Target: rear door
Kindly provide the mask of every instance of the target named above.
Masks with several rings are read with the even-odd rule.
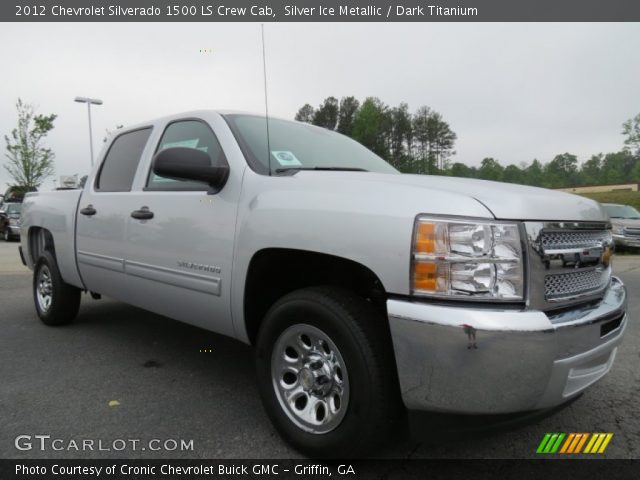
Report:
[[[126,269],[128,289],[136,295],[130,302],[139,307],[231,336],[233,332],[230,310],[230,291],[236,212],[240,190],[239,177],[232,172],[226,184],[219,192],[212,194],[208,185],[200,182],[182,181],[159,177],[152,172],[152,163],[148,162],[146,170],[140,178],[144,179],[135,192],[127,196],[127,209],[132,214],[126,217],[127,245]],[[198,149],[207,153],[213,164],[228,165],[226,157],[211,124],[200,118],[175,119],[165,125],[159,139],[154,142],[153,153],[172,147],[182,147]]]
[[[141,158],[145,153],[152,128],[147,127],[133,130],[122,133],[114,139],[108,150],[92,184],[87,185],[81,196],[77,216],[77,259],[79,271],[85,286],[91,290],[121,300],[128,301],[129,293],[125,279],[126,224],[129,218],[133,182]]]

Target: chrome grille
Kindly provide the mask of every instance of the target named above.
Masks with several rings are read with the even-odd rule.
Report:
[[[529,256],[529,303],[531,307],[545,310],[554,309],[572,303],[595,299],[602,294],[609,284],[611,276],[610,259],[613,244],[610,225],[605,222],[525,222]]]
[[[604,282],[608,281],[608,277],[602,269],[593,269],[591,270],[575,271],[567,273],[548,275],[545,278],[545,298],[548,300],[560,299],[574,296],[577,294],[584,294],[599,290],[602,286]]]
[[[550,250],[570,250],[597,247],[601,246],[603,241],[608,235],[608,231],[543,231],[541,235],[541,242],[543,249],[547,252]]]
[[[640,228],[633,228],[627,227],[623,230],[626,235],[633,236],[639,236],[640,238]]]

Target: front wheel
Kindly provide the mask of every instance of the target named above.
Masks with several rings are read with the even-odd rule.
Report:
[[[284,439],[297,449],[311,456],[325,457],[367,455],[387,437],[399,412],[399,392],[392,349],[384,319],[363,299],[347,291],[331,287],[318,287],[299,290],[285,296],[272,307],[266,316],[258,334],[256,355],[259,389],[268,414]]]
[[[69,323],[76,317],[79,309],[81,291],[77,288],[65,283],[61,276],[54,256],[48,251],[44,251],[42,255],[38,260],[34,268],[33,285],[34,302],[38,316],[46,325],[54,326]]]
[[[11,237],[10,230],[7,226],[7,228],[5,228],[3,236],[4,240],[4,241],[9,242],[11,241]]]

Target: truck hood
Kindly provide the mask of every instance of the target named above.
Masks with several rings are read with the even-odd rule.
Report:
[[[321,176],[326,176],[327,186],[339,176],[357,183],[364,182],[370,184],[367,190],[376,195],[385,195],[385,190],[396,191],[399,186],[410,190],[419,189],[424,192],[424,204],[416,206],[419,213],[438,213],[438,192],[447,193],[441,196],[450,202],[452,194],[460,198],[470,198],[480,203],[497,219],[564,221],[608,221],[608,216],[598,202],[584,197],[559,191],[513,184],[465,178],[427,175],[387,174],[368,172],[313,172],[301,171],[296,176],[317,179]]]

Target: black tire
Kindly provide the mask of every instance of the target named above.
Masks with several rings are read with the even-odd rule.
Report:
[[[6,242],[10,242],[11,240],[11,236],[10,229],[7,227],[6,227],[3,233],[3,238]]]
[[[44,251],[36,263],[34,270],[33,281],[33,292],[35,308],[39,317],[45,325],[56,326],[71,323],[77,315],[79,308],[81,290],[65,283],[61,276],[54,256],[48,251]],[[43,287],[42,282],[47,274],[50,282],[44,285],[44,290],[40,290],[42,296],[39,300],[39,289]],[[50,298],[48,305],[42,298]]]
[[[283,297],[269,310],[259,330],[256,345],[256,362],[259,390],[268,415],[284,439],[299,451],[312,457],[359,457],[371,456],[393,429],[401,411],[401,406],[395,361],[387,324],[377,311],[364,299],[348,291],[332,287],[314,287],[295,291]],[[315,433],[295,424],[297,403],[284,400],[284,394],[277,393],[279,387],[274,382],[272,374],[279,379],[278,368],[272,366],[272,361],[281,362],[279,355],[273,356],[274,348],[285,353],[282,348],[287,342],[276,344],[292,332],[296,336],[299,329],[310,325],[324,333],[338,350],[346,371],[348,402],[339,423],[328,432]],[[303,381],[301,370],[290,380],[301,388],[309,387],[308,378]],[[308,401],[317,401],[309,391],[305,391]],[[331,408],[335,406],[330,400],[324,404]],[[300,342],[295,348],[303,347]]]

